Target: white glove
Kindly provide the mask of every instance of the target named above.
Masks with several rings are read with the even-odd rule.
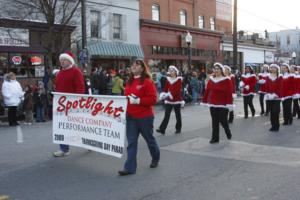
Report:
[[[263,79],[261,79],[257,82],[260,84],[265,84],[266,81]]]
[[[233,93],[232,96],[232,98],[237,98],[237,94]]]
[[[160,93],[159,98],[159,100],[164,100],[168,97],[167,96],[165,92],[161,92],[163,93]]]
[[[173,99],[173,97],[171,93],[169,91],[167,94],[167,98],[168,97],[171,99]]]
[[[248,91],[250,89],[249,85],[246,85],[244,88]]]
[[[275,93],[273,93],[269,95],[270,99],[272,100],[278,97]]]
[[[243,81],[242,80],[239,84],[239,88],[240,86],[241,88],[245,86],[243,85],[245,85]]]
[[[137,104],[135,105],[140,104],[140,98],[139,98],[133,94],[132,94],[128,96],[130,104]]]

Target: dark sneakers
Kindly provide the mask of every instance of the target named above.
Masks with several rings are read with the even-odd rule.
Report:
[[[152,168],[157,168],[158,166],[159,161],[158,163],[158,161],[155,161],[151,162],[151,163],[149,167]]]
[[[118,174],[121,176],[131,175],[135,173],[132,173],[126,170],[121,170],[123,171],[118,171]]]
[[[180,130],[176,130],[175,133],[176,134],[180,134],[182,132]]]
[[[163,131],[160,129],[156,129],[156,132],[161,133],[163,136],[165,133],[165,131]]]
[[[212,144],[219,143],[219,140],[211,139],[209,143]]]

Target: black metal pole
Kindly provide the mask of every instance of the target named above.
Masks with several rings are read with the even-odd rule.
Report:
[[[296,65],[296,58],[294,56],[293,61],[294,59],[294,65]]]
[[[191,49],[190,45],[192,44],[188,43],[188,67],[190,71],[191,69]]]
[[[234,0],[234,11],[233,28],[233,69],[236,70],[237,68],[238,60],[237,62],[238,58],[237,53],[238,55],[237,48],[237,0]],[[242,70],[240,69],[239,69],[240,71]]]
[[[81,13],[82,17],[81,15],[82,25],[82,49],[85,49],[87,45],[87,40],[86,25],[86,2],[85,0],[81,0]]]

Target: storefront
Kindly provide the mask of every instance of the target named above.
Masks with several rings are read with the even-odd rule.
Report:
[[[217,61],[221,61],[222,58],[220,50],[220,44],[222,36],[221,32],[205,30],[178,25],[143,19],[140,21],[141,25],[141,43],[145,56],[145,58],[149,65],[155,67],[166,67],[172,64],[178,67],[186,68],[188,64],[188,48],[185,37],[188,30],[193,37],[191,45],[191,64],[192,68],[203,70]]]
[[[24,21],[7,19],[1,19],[0,22],[0,84],[1,84],[3,77],[6,73],[13,72],[17,75],[17,79],[21,82],[22,85],[29,84],[33,84],[44,76],[45,72],[45,61],[47,53],[45,46],[47,39],[47,24],[39,22]],[[56,43],[56,45],[64,45],[66,50],[70,45],[70,35],[74,28],[75,27],[66,27],[66,34],[69,39],[64,44],[60,44]],[[53,55],[55,65],[55,59],[58,55]]]

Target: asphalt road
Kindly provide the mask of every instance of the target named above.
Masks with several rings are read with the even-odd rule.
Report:
[[[223,129],[220,135],[222,140],[220,144],[214,145],[208,144],[211,132],[211,121],[208,109],[200,106],[187,106],[182,110],[183,122],[182,134],[175,135],[175,117],[173,112],[165,137],[155,133],[161,149],[161,161],[159,167],[155,169],[149,169],[150,157],[145,143],[141,138],[139,145],[137,174],[125,177],[119,177],[116,172],[122,168],[125,158],[119,159],[78,148],[72,147],[70,156],[62,158],[53,158],[51,153],[57,149],[57,145],[52,143],[52,131],[51,122],[41,123],[30,125],[21,125],[19,129],[4,124],[0,125],[0,199],[21,200],[109,200],[115,199],[134,200],[164,199],[169,200],[291,200],[300,200],[300,120],[295,119],[294,124],[288,127],[281,126],[280,131],[276,133],[268,131],[270,124],[268,118],[263,116],[258,116],[243,120],[242,101],[238,99],[235,113],[237,117],[231,127],[233,135],[232,141],[227,141]],[[155,129],[163,118],[163,111],[162,107],[156,107]],[[260,113],[257,97],[255,100],[257,113]]]

